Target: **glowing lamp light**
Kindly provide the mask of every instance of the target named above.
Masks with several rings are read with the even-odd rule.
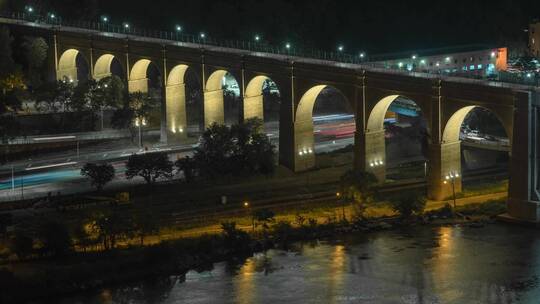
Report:
[[[446,62],[450,62],[451,58],[450,57],[446,57],[445,60]]]
[[[364,54],[363,52],[359,54],[360,58],[364,58],[365,56],[365,52]]]
[[[412,57],[411,57],[414,61],[415,59],[416,61],[417,57],[416,55],[412,55]]]
[[[176,25],[175,30],[176,28],[177,33],[178,32],[182,31],[182,27],[180,25]]]
[[[203,39],[206,37],[206,34],[204,33],[200,33],[200,38],[204,38]]]
[[[423,58],[420,62],[421,64],[425,64],[426,62]]]
[[[57,18],[56,17],[54,13],[50,13],[49,15],[51,19]]]
[[[399,62],[398,65],[400,68],[403,67],[403,62]]]
[[[33,7],[29,6],[28,5],[27,10],[30,14],[31,13],[34,11]]]
[[[104,16],[100,19],[104,22],[108,22],[109,21],[108,17]]]
[[[438,63],[437,61],[436,66],[439,67],[440,65],[439,61]]]
[[[260,36],[259,35],[255,35],[254,39],[256,40],[254,41],[258,41],[256,42],[260,41]]]
[[[531,78],[532,76],[532,74],[531,73],[527,73],[526,76],[527,78]]]
[[[130,25],[128,23],[124,23],[124,27],[125,29],[129,29],[130,27]]]
[[[182,133],[184,132],[184,129],[183,128],[179,128],[179,132]]]
[[[490,55],[492,59],[493,58],[497,55],[496,54],[493,50]]]
[[[340,52],[344,50],[344,46],[343,45],[339,45],[338,47],[338,51],[340,51]]]
[[[291,48],[291,44],[290,43],[286,43],[285,47],[286,49],[290,49]]]

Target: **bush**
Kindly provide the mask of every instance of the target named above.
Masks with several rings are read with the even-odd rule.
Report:
[[[223,233],[224,245],[226,249],[230,252],[244,252],[248,249],[251,242],[251,238],[248,233],[244,231],[237,228],[235,222],[227,222],[220,224],[222,225]]]
[[[11,240],[10,245],[10,249],[19,259],[23,259],[33,254],[33,240],[31,237],[20,231],[17,231],[14,236]]]
[[[426,202],[426,197],[422,196],[417,193],[407,193],[391,200],[391,205],[392,209],[405,218],[409,217],[414,214],[421,214],[425,208]]]
[[[275,238],[282,246],[287,246],[287,245],[293,238],[294,231],[292,226],[290,222],[284,221],[280,221],[272,227],[272,231]]]
[[[60,222],[52,221],[47,221],[39,226],[38,234],[39,238],[43,244],[42,253],[46,255],[59,256],[63,256],[67,254],[71,251],[72,247],[72,243],[70,235],[68,230],[65,224]]]

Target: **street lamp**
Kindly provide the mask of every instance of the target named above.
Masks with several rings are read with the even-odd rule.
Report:
[[[452,184],[453,200],[454,208],[454,212],[456,209],[456,201],[455,184],[455,180],[460,177],[459,173],[455,172],[450,172],[449,174],[445,176],[444,184],[446,184],[449,182],[453,183]]]
[[[142,130],[143,126],[146,126],[146,120],[143,118],[136,118],[135,121],[135,126],[138,127],[139,139],[139,148],[142,149]]]
[[[130,28],[130,24],[126,22],[123,24],[124,30],[126,32],[128,32]]]
[[[248,211],[249,214],[250,206],[250,205],[248,201],[244,201],[243,203],[243,207]],[[251,216],[252,226],[252,230],[254,233],[255,229],[255,224],[254,215],[252,212]]]
[[[344,222],[346,218],[345,213],[345,202],[342,200],[341,200],[341,196],[342,196],[341,192],[336,192],[336,198],[338,201],[339,203],[340,199],[342,203],[342,215]]]
[[[285,46],[285,47],[288,51],[289,49],[290,51],[291,45],[290,43],[286,43]]]
[[[412,58],[414,60],[418,59],[417,58],[417,55],[412,55],[411,59]]]
[[[254,38],[255,41],[258,42],[260,41],[261,37],[259,35],[255,35]]]
[[[206,34],[203,32],[201,32],[199,36],[200,36],[201,39],[205,39],[206,38]]]
[[[102,22],[107,23],[109,20],[110,19],[106,16],[102,16],[101,19]]]
[[[27,6],[25,7],[27,12],[29,13],[33,13],[34,12],[34,8],[31,6]]]
[[[339,45],[337,49],[338,49],[339,52],[342,52],[344,50],[344,46],[343,45]]]

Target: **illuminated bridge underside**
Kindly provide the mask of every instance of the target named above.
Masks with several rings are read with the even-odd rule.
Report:
[[[8,23],[28,29],[31,34],[50,35],[55,43],[50,62],[55,64],[56,79],[67,77],[76,80],[79,54],[88,61],[92,77],[99,78],[110,74],[110,56],[102,57],[106,54],[113,55],[124,70],[130,92],[148,90],[148,68],[151,63],[159,71],[165,97],[162,109],[162,140],[166,140],[186,126],[184,73],[188,67],[200,75],[200,83],[204,90],[204,125],[224,123],[222,79],[228,71],[237,80],[243,100],[243,118],[262,117],[262,82],[267,78],[272,79],[281,90],[279,151],[281,164],[295,171],[313,169],[317,162],[313,149],[313,108],[317,96],[328,85],[340,91],[353,108],[357,129],[355,135],[354,164],[357,169],[374,171],[382,183],[385,174],[384,115],[396,98],[402,96],[415,102],[421,110],[421,115],[426,119],[430,136],[428,187],[430,197],[440,199],[450,195],[451,189],[443,178],[451,172],[461,172],[459,128],[466,113],[477,106],[486,108],[498,117],[509,135],[511,150],[511,165],[509,193],[509,211],[511,216],[522,220],[539,221],[539,154],[540,148],[538,131],[540,118],[538,89],[515,85],[502,86],[487,82],[448,77],[438,79],[433,75],[391,71],[354,64],[349,64],[272,54],[268,54],[225,48],[109,33],[105,34],[86,30],[64,27],[51,31],[45,26],[33,23],[16,23],[6,19],[0,19],[1,23]],[[461,188],[461,180],[457,178],[456,187]]]

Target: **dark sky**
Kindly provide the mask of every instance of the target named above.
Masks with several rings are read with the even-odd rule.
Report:
[[[312,46],[332,51],[342,42],[348,52],[356,52],[363,50],[373,53],[406,51],[454,45],[485,43],[492,45],[508,45],[517,40],[525,40],[526,35],[523,31],[531,19],[540,17],[540,0],[487,0],[409,1],[393,1],[373,0],[369,1],[293,0],[154,0],[141,1],[137,0],[28,0],[43,11],[53,10],[69,19],[87,18],[97,18],[102,14],[108,14],[117,24],[127,20],[134,25],[166,30],[173,29],[176,23],[181,24],[189,34],[204,31],[215,38],[251,39],[256,32],[263,35],[265,39],[273,43],[282,43],[287,40],[293,43]],[[21,0],[0,0],[6,6],[24,6]]]

